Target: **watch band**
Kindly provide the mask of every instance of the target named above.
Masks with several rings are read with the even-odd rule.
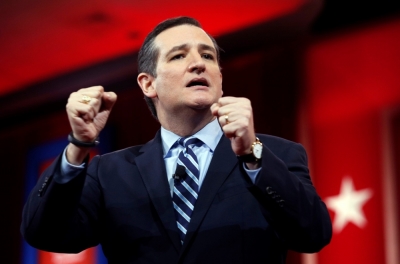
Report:
[[[254,157],[253,153],[249,153],[251,154],[241,155],[243,156],[237,156],[238,159],[242,162],[247,163],[251,163],[256,162],[259,160],[255,157]]]
[[[73,136],[73,132],[71,132],[68,136],[68,141],[73,144],[79,147],[96,147],[100,142],[98,137],[94,142],[84,142],[77,139]]]

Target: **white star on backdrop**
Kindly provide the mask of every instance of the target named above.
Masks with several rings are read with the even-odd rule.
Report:
[[[351,177],[344,177],[341,184],[340,191],[339,195],[335,196],[327,197],[325,200],[328,208],[335,212],[335,216],[333,226],[333,230],[336,232],[341,232],[346,225],[351,222],[360,228],[362,228],[366,225],[367,221],[362,210],[363,205],[372,197],[372,189],[365,189],[356,191]]]

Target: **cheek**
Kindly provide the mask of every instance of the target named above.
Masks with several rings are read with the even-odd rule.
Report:
[[[220,79],[217,81],[218,85],[219,94],[222,98],[223,92],[222,79]]]
[[[158,82],[158,86],[163,88],[162,89],[170,90],[173,90],[174,87],[178,85],[180,80],[179,78],[180,77],[175,74],[168,72],[163,72],[163,73],[159,75]]]
[[[160,92],[168,87],[168,84],[171,77],[170,76],[168,73],[162,71],[157,73],[156,83],[156,87],[155,89],[159,92]]]

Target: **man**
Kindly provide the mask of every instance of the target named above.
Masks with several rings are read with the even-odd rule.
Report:
[[[72,130],[66,150],[43,174],[24,208],[21,230],[28,243],[44,250],[60,252],[77,252],[100,243],[110,263],[284,263],[287,249],[303,252],[316,252],[329,243],[331,236],[331,222],[326,208],[313,187],[308,172],[306,154],[301,145],[272,136],[255,134],[251,104],[247,98],[222,97],[222,76],[219,65],[219,51],[215,40],[204,32],[196,20],[184,16],[162,22],[147,37],[139,53],[139,74],[137,79],[153,114],[162,126],[153,140],[143,145],[96,157],[87,166],[87,155],[105,124],[117,96],[112,92],[105,92],[101,86],[90,87],[71,94],[67,106],[67,112]]]

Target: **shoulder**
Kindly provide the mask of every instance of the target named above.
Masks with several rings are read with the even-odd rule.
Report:
[[[136,156],[140,155],[143,145],[136,145],[138,146],[133,146],[118,150],[114,151],[104,154],[101,155],[102,158],[122,157],[132,156]]]
[[[296,150],[300,152],[305,153],[305,150],[303,146],[299,143],[285,139],[280,137],[264,134],[256,134],[265,147],[269,148],[272,152],[277,153],[284,153],[290,150],[296,149]]]
[[[300,145],[300,144],[290,140],[275,136],[266,134],[258,134],[257,132],[256,136],[265,144],[272,145],[280,145],[278,146],[286,145],[290,146],[291,145]]]
[[[107,166],[121,164],[127,162],[131,163],[135,163],[135,159],[141,154],[141,149],[144,145],[137,145],[139,146],[134,146],[114,151],[96,156],[91,160],[90,165],[95,165],[96,166],[101,163],[105,165],[108,164]]]
[[[161,143],[161,139],[160,132],[158,131],[155,137],[146,143],[145,144],[133,146],[118,150],[111,152],[98,156],[98,158],[103,159],[110,160],[116,159],[121,160],[121,159],[133,162],[135,158],[143,154],[143,152],[148,151],[153,151],[160,148],[162,146]]]

